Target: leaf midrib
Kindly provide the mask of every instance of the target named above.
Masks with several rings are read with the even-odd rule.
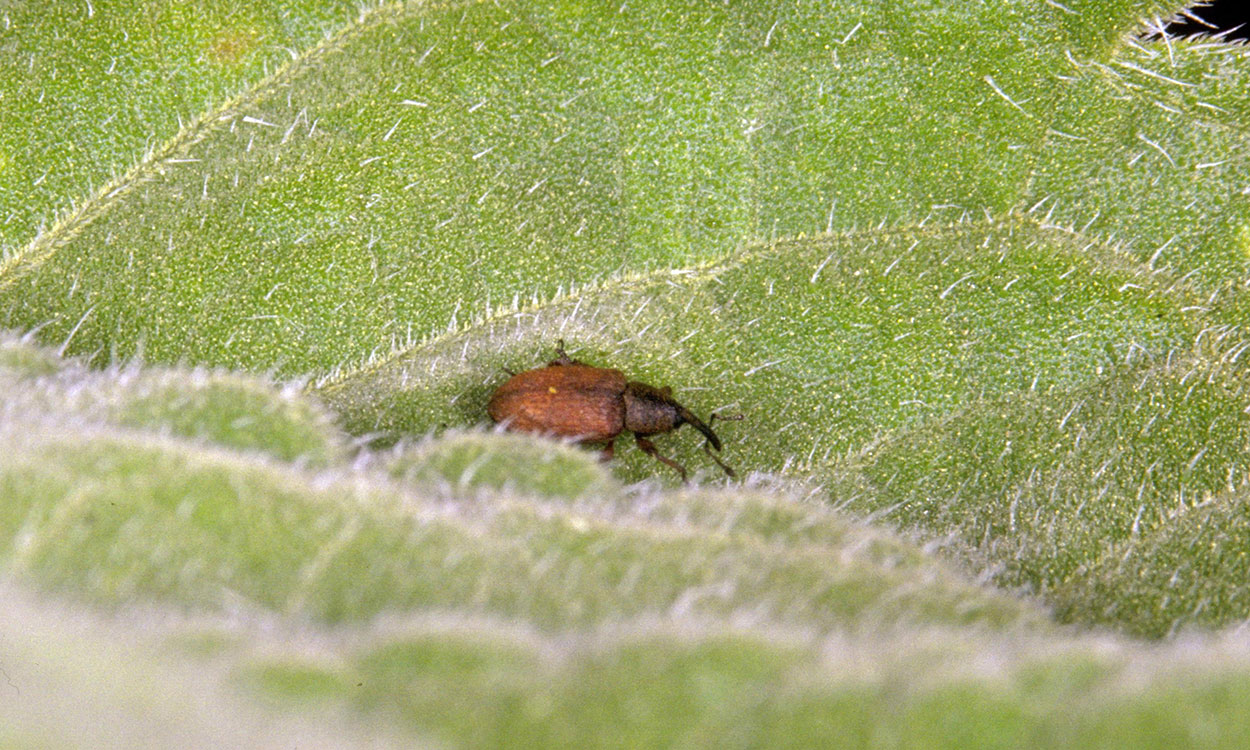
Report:
[[[404,2],[379,5],[362,11],[356,18],[282,64],[235,95],[195,117],[168,140],[152,149],[122,174],[106,182],[93,193],[57,217],[48,231],[40,233],[19,250],[0,262],[0,292],[4,291],[45,262],[82,232],[85,228],[140,185],[163,172],[167,161],[188,156],[193,147],[243,114],[249,106],[301,75],[305,70],[346,47],[356,38],[392,18],[398,18],[418,8],[422,10],[452,8],[471,5],[482,0],[457,0],[450,2],[418,3]]]

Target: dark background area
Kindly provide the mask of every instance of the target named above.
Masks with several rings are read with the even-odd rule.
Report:
[[[1213,34],[1240,26],[1225,38],[1232,40],[1250,40],[1250,0],[1218,0],[1205,7],[1190,8],[1190,12],[1217,28],[1209,27],[1183,17],[1178,21],[1167,26],[1168,33],[1175,36],[1198,34]]]

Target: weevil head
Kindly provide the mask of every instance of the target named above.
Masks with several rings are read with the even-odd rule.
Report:
[[[666,433],[681,425],[684,421],[680,413],[682,407],[661,389],[640,382],[632,381],[627,383],[624,394],[625,408],[625,429],[643,436]]]
[[[625,398],[626,406],[625,429],[640,435],[653,435],[671,431],[684,424],[689,424],[702,433],[716,450],[721,450],[721,442],[709,426],[674,399],[671,394],[671,387],[657,388],[638,382],[629,382],[626,387]]]

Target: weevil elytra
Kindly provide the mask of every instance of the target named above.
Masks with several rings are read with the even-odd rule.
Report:
[[[648,437],[673,431],[684,424],[690,424],[707,438],[703,450],[732,478],[736,473],[711,451],[721,451],[722,443],[710,426],[718,416],[713,413],[706,424],[674,399],[670,387],[658,388],[636,381],[628,381],[620,370],[590,366],[567,356],[562,339],[556,349],[557,357],[545,366],[515,374],[495,391],[486,408],[491,419],[515,431],[545,434],[571,439],[581,443],[607,443],[602,453],[603,460],[610,460],[614,452],[614,441],[624,431],[632,432],[639,449],[679,472],[684,482],[688,473],[681,464],[660,454]],[[726,419],[742,419],[737,415]]]

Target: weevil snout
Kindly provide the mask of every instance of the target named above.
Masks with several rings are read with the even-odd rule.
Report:
[[[722,450],[722,444],[718,437],[708,424],[704,422],[687,409],[683,407],[679,407],[678,415],[682,422],[689,424],[700,432],[706,437],[708,442],[718,451]],[[716,415],[712,414],[710,418],[713,422]]]

